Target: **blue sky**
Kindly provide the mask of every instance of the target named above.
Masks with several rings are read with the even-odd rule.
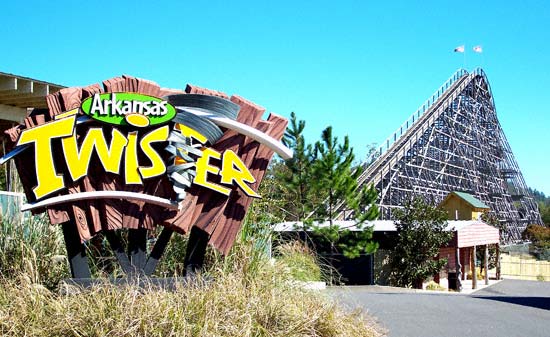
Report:
[[[440,1],[395,1],[390,4],[378,1],[282,1],[272,2],[250,1],[198,1],[66,2],[9,1],[3,4],[0,13],[2,44],[0,55],[0,71],[48,81],[68,86],[83,86],[123,74],[151,79],[165,87],[182,88],[188,83],[243,96],[281,115],[289,116],[291,111],[306,121],[307,139],[312,142],[318,140],[322,129],[331,124],[340,139],[347,133],[359,159],[365,156],[367,145],[381,142],[415,111],[457,68],[482,66],[487,74],[493,91],[499,119],[528,185],[550,195],[549,169],[550,165],[550,113],[546,99],[550,93],[550,1],[460,1]],[[466,62],[461,54],[453,53],[454,46],[466,44]],[[475,45],[483,45],[483,54],[474,54],[470,49]]]

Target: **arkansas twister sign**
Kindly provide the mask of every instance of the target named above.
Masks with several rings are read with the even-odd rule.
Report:
[[[228,97],[221,93],[188,85],[185,91],[161,88],[151,81],[125,76],[104,81],[102,87],[97,84],[82,88],[68,88],[47,97],[49,110],[32,110],[24,123],[7,131],[13,143],[13,149],[0,161],[15,160],[29,202],[23,208],[37,213],[47,211],[53,225],[73,221],[77,227],[81,240],[85,241],[100,231],[126,227],[151,229],[158,225],[169,227],[181,232],[187,232],[195,225],[210,235],[210,243],[225,253],[230,248],[251,198],[260,198],[257,189],[271,157],[275,152],[284,158],[290,158],[292,154],[280,141],[287,124],[287,120],[272,113],[267,120],[260,120],[264,109],[238,96]]]

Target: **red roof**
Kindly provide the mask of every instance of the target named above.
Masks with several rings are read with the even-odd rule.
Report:
[[[462,227],[455,230],[455,237],[452,241],[456,241],[456,247],[460,248],[464,247],[468,247],[499,243],[499,229],[481,222],[474,222],[470,224]]]

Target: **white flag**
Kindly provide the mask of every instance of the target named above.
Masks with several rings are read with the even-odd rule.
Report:
[[[480,46],[475,46],[474,48],[473,46],[473,51],[477,53],[482,53],[482,47]]]
[[[454,50],[454,52],[464,53],[465,47],[464,49],[464,45],[463,45],[456,47]]]

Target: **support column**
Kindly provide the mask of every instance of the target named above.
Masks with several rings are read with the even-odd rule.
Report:
[[[475,244],[472,248],[472,253],[470,261],[471,267],[470,267],[472,274],[472,289],[476,289],[477,287],[477,277],[475,265],[476,257],[476,248]]]
[[[456,287],[458,292],[461,292],[462,288],[462,284],[461,280],[462,274],[461,269],[462,267],[460,257],[460,248],[457,247],[455,251],[455,257],[456,263],[455,261],[456,277]]]
[[[184,264],[185,271],[187,276],[192,276],[202,269],[204,262],[209,236],[206,232],[194,226],[193,226],[190,232],[186,254]]]
[[[469,264],[469,262],[468,262],[470,258],[469,256],[470,250],[468,249],[464,249],[461,258],[461,270],[462,280],[465,281],[466,281],[467,272],[467,268],[466,268]]]
[[[488,245],[485,245],[484,254],[484,262],[485,280],[485,285],[489,285],[488,267],[489,265],[488,261],[489,259],[489,252]]]
[[[62,224],[62,229],[66,246],[68,260],[71,271],[71,275],[73,279],[91,278],[91,274],[86,254],[85,247],[81,242],[81,240],[77,230],[75,221],[71,220]]]
[[[496,247],[496,279],[499,280],[501,279],[501,272],[500,253],[500,246],[497,242]]]
[[[147,255],[146,251],[147,239],[147,230],[144,228],[140,228],[136,229],[128,229],[128,253],[129,259],[131,266],[130,274],[135,275],[142,275],[144,270]]]

